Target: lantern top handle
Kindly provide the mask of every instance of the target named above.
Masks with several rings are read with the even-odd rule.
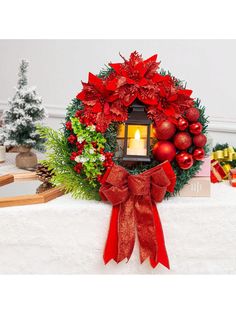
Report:
[[[145,111],[145,104],[140,101],[140,100],[136,98],[132,104],[131,103],[131,108],[133,108],[133,110],[138,111]]]
[[[151,120],[147,118],[147,114],[145,108],[145,104],[138,100],[139,99],[134,99],[136,100],[130,106],[132,110],[129,114],[129,117],[127,121],[126,120],[126,125],[127,123],[138,124],[144,124],[148,125],[152,123],[152,121]]]

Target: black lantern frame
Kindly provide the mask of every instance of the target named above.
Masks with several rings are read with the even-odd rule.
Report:
[[[151,161],[150,154],[150,146],[151,126],[152,122],[151,120],[147,118],[147,115],[145,109],[145,105],[136,99],[131,106],[132,110],[132,111],[129,115],[128,119],[125,123],[124,145],[124,149],[123,158],[124,161],[149,162]],[[129,125],[135,125],[146,126],[147,128],[147,140],[146,155],[131,155],[127,154],[128,138],[128,129]]]

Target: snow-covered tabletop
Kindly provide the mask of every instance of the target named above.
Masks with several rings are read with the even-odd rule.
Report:
[[[129,263],[123,262],[119,264],[112,262],[104,266],[102,258],[109,222],[112,205],[101,202],[71,199],[70,195],[66,195],[44,204],[4,208],[0,208],[0,273],[53,273],[66,274],[70,273],[109,274],[121,274],[223,274],[236,273],[236,188],[233,188],[226,182],[219,184],[212,185],[212,196],[208,198],[173,198],[158,205],[158,208],[162,223],[171,267],[170,271],[161,266],[153,270],[147,262],[140,266],[137,247],[136,246]],[[4,172],[4,166],[0,166],[0,173]]]

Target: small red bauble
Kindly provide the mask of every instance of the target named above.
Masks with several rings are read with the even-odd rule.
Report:
[[[197,123],[194,123],[189,126],[189,130],[192,134],[197,135],[201,133],[202,131],[202,124],[199,122],[195,122]]]
[[[193,142],[195,146],[200,147],[204,147],[206,145],[207,141],[207,137],[203,134],[198,134],[200,135],[195,135],[193,138]]]
[[[174,138],[174,144],[178,149],[183,150],[184,150],[190,147],[192,143],[192,139],[190,135],[188,134],[190,133],[184,132],[180,132],[176,134]]]
[[[178,165],[181,169],[186,170],[192,167],[193,163],[193,156],[190,154],[186,152],[182,152],[176,155],[176,160],[178,164]]]
[[[176,129],[175,125],[171,122],[167,120],[163,121],[162,121],[155,126],[154,129],[154,135],[157,139],[161,140],[165,140],[169,139],[175,134],[176,130]]]
[[[76,142],[77,138],[75,135],[71,134],[67,139],[70,144],[74,144]]]
[[[187,110],[185,115],[188,121],[193,122],[199,121],[198,120],[200,116],[200,113],[198,109],[193,107],[191,108],[190,108]]]
[[[155,158],[157,160],[161,162],[168,160],[170,162],[174,159],[176,155],[176,151],[175,147],[172,142],[166,141],[158,141],[154,146],[152,151]]]
[[[193,152],[193,157],[194,159],[199,161],[203,160],[205,156],[205,152],[204,149],[200,148],[196,148]]]
[[[67,121],[65,125],[67,130],[72,130],[72,125],[71,121]]]
[[[178,122],[177,126],[179,130],[184,131],[188,126],[188,121],[187,120],[183,118],[179,118],[178,121]]]

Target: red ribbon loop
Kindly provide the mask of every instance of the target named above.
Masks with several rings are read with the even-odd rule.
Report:
[[[145,259],[150,258],[150,262],[153,268],[160,262],[169,269],[169,263],[164,241],[164,237],[160,220],[155,203],[163,201],[166,191],[173,192],[176,180],[175,174],[169,162],[167,161],[138,175],[130,175],[123,167],[115,165],[107,171],[104,177],[100,191],[101,198],[110,202],[113,206],[109,230],[106,244],[104,252],[104,262],[107,263],[113,258],[117,263],[121,261],[125,258],[129,259],[132,253],[135,241],[135,230],[137,230],[140,250],[140,258],[141,264]]]
[[[136,195],[145,195],[149,193],[150,193],[150,178],[149,176],[137,175],[130,175],[128,178],[128,187],[131,194]]]

